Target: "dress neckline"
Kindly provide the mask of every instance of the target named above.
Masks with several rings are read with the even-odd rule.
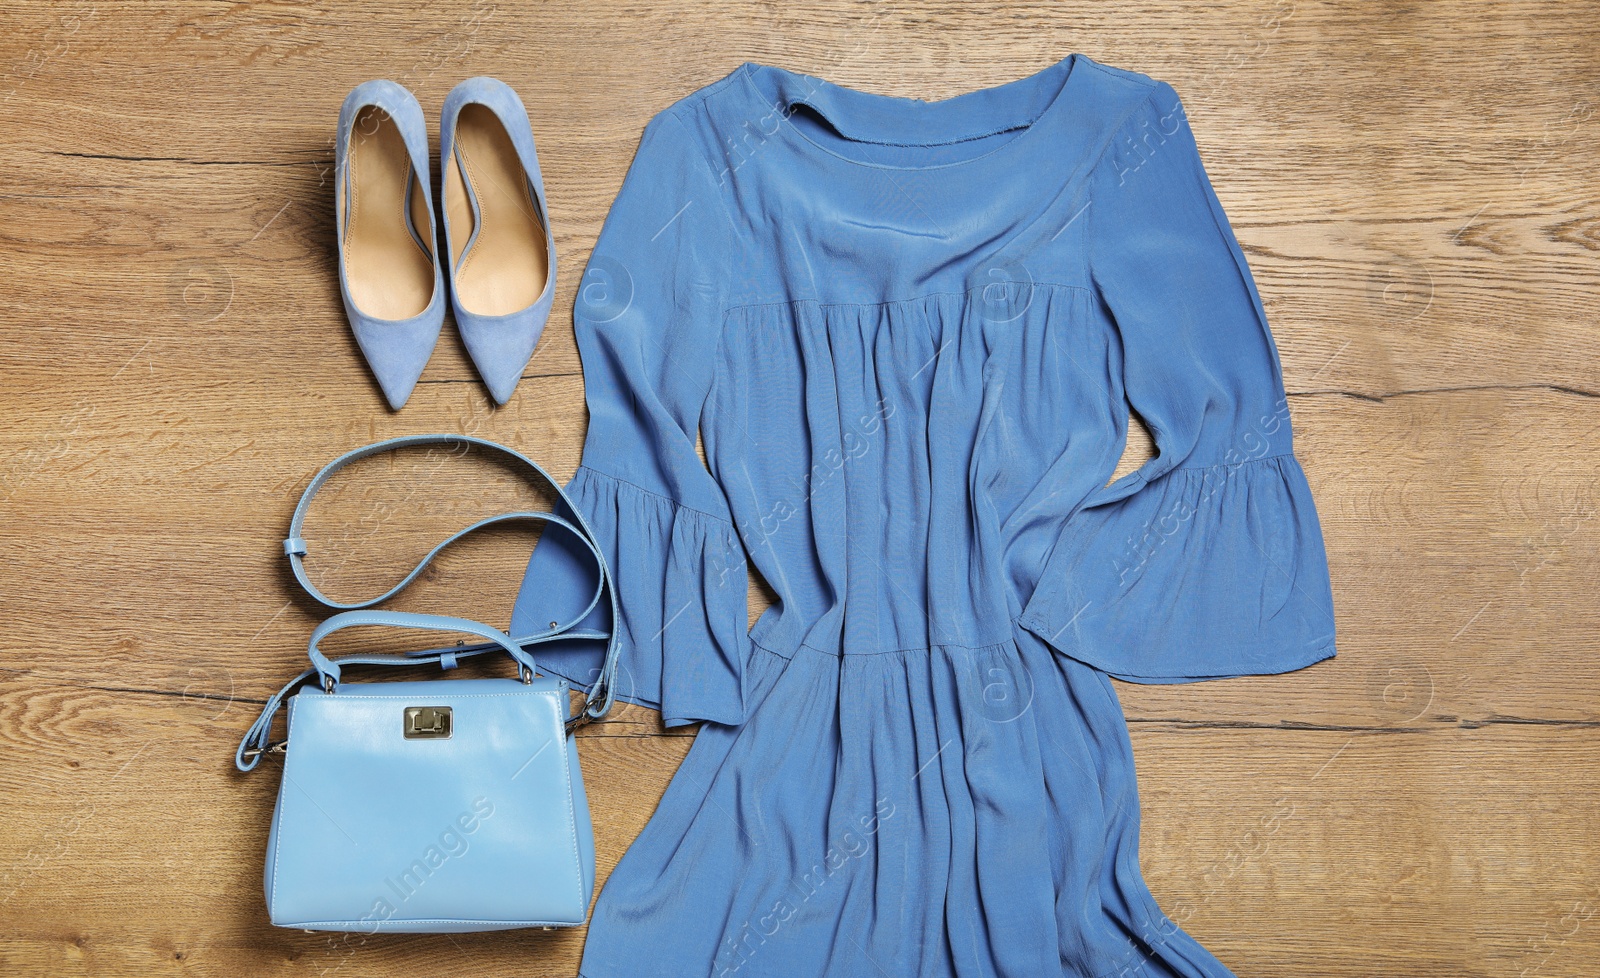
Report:
[[[804,149],[853,166],[900,171],[938,170],[969,166],[1008,155],[1037,142],[1053,121],[1066,112],[1082,55],[1074,53],[1026,77],[934,101],[869,92],[838,85],[821,78],[755,62],[743,62],[737,71],[748,94],[778,120],[775,126],[763,126],[764,131],[783,131]],[[835,131],[852,141],[907,147],[935,147],[1015,131],[1016,135],[990,150],[964,159],[919,165],[890,164],[848,156],[818,142],[801,131],[789,116],[802,104],[821,114]]]

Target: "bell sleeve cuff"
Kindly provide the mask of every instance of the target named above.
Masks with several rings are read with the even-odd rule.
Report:
[[[1139,472],[1116,482],[1068,520],[1018,623],[1060,651],[1117,678],[1144,683],[1172,683],[1295,670],[1335,655],[1331,587],[1320,526],[1301,465],[1291,453],[1242,462],[1171,470],[1147,483]]]
[[[668,727],[703,721],[737,725],[744,717],[742,680],[747,642],[747,587],[742,547],[730,522],[581,465],[566,490],[593,529],[613,575],[621,613],[617,698],[659,710]],[[538,586],[539,581],[557,583],[573,575],[558,573],[560,561],[584,559],[564,533],[547,532],[534,553],[516,614],[518,631],[539,625],[538,617],[522,606],[551,601],[551,606],[569,606],[573,602]],[[554,644],[539,654],[540,665],[581,685],[591,682],[601,659],[593,647]]]

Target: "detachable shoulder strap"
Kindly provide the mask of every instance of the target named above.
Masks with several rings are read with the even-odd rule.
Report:
[[[504,445],[467,435],[441,434],[397,437],[364,446],[333,460],[313,477],[295,508],[283,547],[295,578],[308,594],[325,606],[347,612],[369,608],[392,597],[412,583],[438,554],[453,543],[485,527],[512,521],[537,521],[553,525],[577,537],[595,559],[596,587],[589,604],[570,619],[534,634],[510,638],[519,649],[561,638],[606,639],[607,647],[598,678],[590,688],[582,710],[568,721],[568,729],[606,716],[614,702],[616,666],[619,648],[618,601],[614,584],[596,535],[558,482],[533,460]],[[303,563],[310,549],[302,535],[303,523],[314,496],[335,473],[357,461],[402,448],[443,446],[463,452],[475,447],[501,454],[553,489],[574,517],[571,522],[552,512],[529,511],[511,512],[483,519],[449,536],[430,551],[397,584],[372,599],[355,602],[336,602],[311,583]],[[269,701],[262,717],[246,736],[238,755],[241,768],[251,768],[262,753],[272,750],[267,742],[272,717],[283,696],[312,675],[338,677],[338,663],[415,664],[437,662],[449,667],[462,658],[505,647],[498,639],[475,645],[460,645],[389,656],[353,656],[329,660],[313,652],[314,667],[295,679]],[[402,613],[371,612],[336,616],[338,628],[353,624],[386,624],[419,627]],[[575,630],[603,598],[609,601],[612,625],[610,631]],[[457,630],[473,632],[470,621],[440,618],[438,624],[448,629],[447,620],[457,622]]]

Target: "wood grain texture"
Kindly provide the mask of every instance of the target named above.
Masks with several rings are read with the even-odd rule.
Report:
[[[277,553],[293,498],[319,462],[373,438],[441,429],[515,444],[566,478],[579,461],[586,414],[570,316],[576,282],[648,118],[746,60],[778,64],[866,90],[934,99],[1012,80],[1076,51],[1170,81],[1183,96],[1211,177],[1250,258],[1282,357],[1299,444],[1326,532],[1339,626],[1339,657],[1297,674],[1162,688],[1121,685],[1143,786],[1143,865],[1161,905],[1240,975],[1591,978],[1600,959],[1600,520],[1596,519],[1600,423],[1600,8],[1561,2],[984,4],[822,1],[806,5],[419,0],[164,4],[6,0],[0,58],[0,805],[0,972],[9,975],[573,975],[582,933],[349,938],[275,930],[266,924],[258,879],[276,778],[234,774],[231,749],[260,702],[299,664],[316,608],[297,595]],[[457,80],[492,73],[518,88],[535,120],[559,255],[557,311],[514,401],[494,410],[450,328],[404,413],[387,413],[342,319],[331,254],[333,125],[342,96],[360,80],[388,76],[412,88],[431,115]],[[501,466],[416,452],[353,469],[313,513],[314,575],[336,594],[388,585],[443,531],[536,496]],[[580,738],[604,875],[645,823],[691,740],[645,709],[627,707]],[[507,530],[453,551],[398,606],[492,617],[510,604],[533,534]],[[373,647],[378,636],[339,636],[340,650]]]

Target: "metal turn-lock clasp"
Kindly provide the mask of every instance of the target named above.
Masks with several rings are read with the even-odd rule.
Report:
[[[430,707],[407,707],[404,711],[404,737],[408,739],[443,739],[451,737],[453,716],[452,708],[445,706],[434,706]]]

